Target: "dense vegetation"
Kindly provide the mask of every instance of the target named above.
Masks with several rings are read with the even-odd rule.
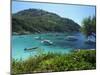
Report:
[[[34,73],[39,72],[37,73],[42,72],[48,72],[63,71],[69,71],[82,70],[95,69],[96,67],[96,51],[94,50],[82,50],[80,51],[76,51],[69,54],[53,54],[55,53],[41,54],[40,55],[33,57],[28,58],[30,59],[24,60],[14,60],[13,58],[12,65],[12,74],[20,74],[27,73],[25,74],[30,73]]]
[[[49,12],[39,9],[28,9],[21,11],[13,14],[12,19],[12,31],[16,33],[21,33],[19,34],[23,33],[21,34],[26,33],[33,33],[48,32],[76,32],[80,30],[80,26],[72,20],[67,18],[63,18],[56,14]]]
[[[92,16],[94,17],[88,17],[84,19],[82,23],[83,25],[81,29],[84,34],[88,37],[92,35],[92,36],[96,37],[96,16]]]

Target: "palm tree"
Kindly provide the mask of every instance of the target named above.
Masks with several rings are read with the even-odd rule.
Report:
[[[86,36],[90,41],[91,37],[90,39],[91,35],[93,37],[96,39],[96,17],[95,16],[91,17],[89,15],[89,17],[84,19],[82,23],[82,27],[81,30]]]

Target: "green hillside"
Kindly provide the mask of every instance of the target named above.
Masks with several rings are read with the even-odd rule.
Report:
[[[28,9],[21,11],[13,14],[12,17],[12,32],[15,33],[22,34],[31,33],[35,33],[50,32],[78,32],[80,30],[80,26],[72,20],[67,18],[60,17],[60,16],[54,13],[49,12],[39,9]]]

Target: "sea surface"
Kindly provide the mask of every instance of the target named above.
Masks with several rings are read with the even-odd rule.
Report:
[[[28,57],[38,55],[42,53],[46,53],[50,52],[57,53],[63,53],[61,54],[66,53],[68,53],[76,49],[95,49],[96,45],[94,44],[89,44],[85,43],[85,42],[87,38],[81,33],[41,33],[43,34],[39,34],[23,35],[13,35],[12,38],[12,58],[17,59],[27,59]],[[44,40],[48,40],[54,44],[51,45],[40,42]],[[74,36],[74,37],[78,39],[76,40],[71,40],[65,39],[69,36]],[[30,48],[36,48],[34,47],[38,47],[37,49],[29,50],[26,51],[25,48],[29,49]]]

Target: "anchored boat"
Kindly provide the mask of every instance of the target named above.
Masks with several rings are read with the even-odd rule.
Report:
[[[77,37],[73,36],[67,36],[65,39],[69,41],[74,41],[78,40]]]
[[[26,48],[23,50],[28,51],[38,49],[40,47],[35,47],[31,48]]]
[[[40,42],[43,43],[47,45],[52,45],[54,43],[52,41],[48,40],[44,40]]]

